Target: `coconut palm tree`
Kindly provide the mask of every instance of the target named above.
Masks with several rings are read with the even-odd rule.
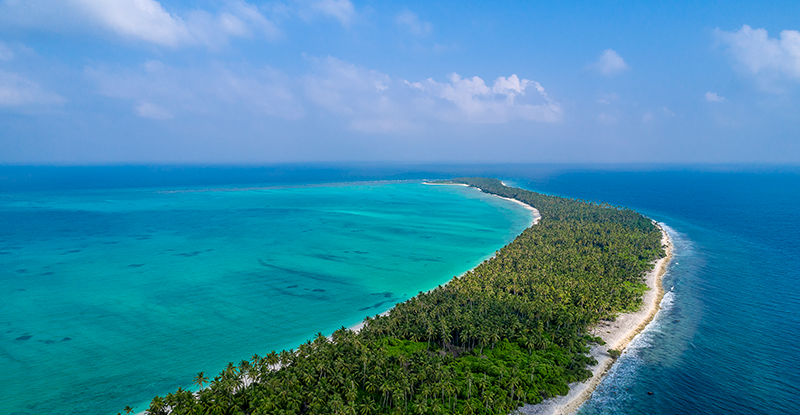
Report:
[[[207,382],[208,384],[209,378],[205,376],[204,377],[204,372],[200,371],[194,379],[193,384],[197,385],[199,389],[202,389]]]

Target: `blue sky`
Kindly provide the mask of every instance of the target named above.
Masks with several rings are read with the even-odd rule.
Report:
[[[749,2],[618,2],[610,5],[593,2],[435,2],[382,2],[347,0],[224,1],[112,0],[0,0],[0,164],[261,163],[322,161],[688,163],[799,163],[800,155],[800,2],[776,1],[765,6]]]

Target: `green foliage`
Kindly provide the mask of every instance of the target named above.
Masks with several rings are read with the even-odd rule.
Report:
[[[429,345],[424,342],[418,342],[393,338],[387,338],[382,341],[385,348],[385,351],[388,356],[398,356],[402,355],[409,356],[417,352],[428,349]]]
[[[429,413],[506,414],[525,403],[537,403],[548,397],[567,394],[569,383],[586,379],[592,374],[586,368],[595,361],[587,355],[589,344],[601,342],[587,334],[587,328],[603,319],[613,318],[618,313],[639,307],[644,290],[643,275],[652,267],[651,262],[664,255],[659,229],[648,219],[629,209],[551,196],[505,186],[496,179],[464,178],[452,181],[467,184],[500,196],[514,198],[538,208],[542,216],[541,222],[522,233],[493,257],[458,279],[397,305],[387,316],[368,317],[360,334],[342,328],[334,333],[331,341],[321,335],[292,351],[284,351],[230,365],[196,396],[184,389],[153,400],[148,413],[155,414],[304,414],[329,413],[356,414],[425,414]],[[204,380],[201,372],[194,381],[202,385]]]

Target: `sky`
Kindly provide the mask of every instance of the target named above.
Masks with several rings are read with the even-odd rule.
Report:
[[[68,165],[166,163],[233,164],[370,161],[404,162],[689,163],[800,163],[800,2],[623,2],[413,2],[341,0],[244,1],[240,0],[0,0],[0,164]]]

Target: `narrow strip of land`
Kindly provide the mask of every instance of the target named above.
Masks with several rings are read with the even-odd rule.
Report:
[[[505,415],[528,403],[539,403],[549,398],[570,393],[570,387],[600,376],[588,369],[606,370],[608,363],[593,345],[604,321],[638,307],[647,317],[643,321],[634,316],[628,326],[640,329],[653,314],[648,305],[659,302],[644,296],[649,286],[656,289],[665,259],[653,271],[653,262],[665,256],[664,233],[651,220],[630,209],[547,195],[506,186],[497,179],[464,178],[451,181],[472,186],[485,192],[535,207],[539,214],[536,223],[477,267],[441,286],[399,304],[383,316],[367,317],[357,333],[344,327],[328,337],[322,334],[293,350],[274,352],[229,366],[197,394],[181,389],[152,401],[150,414],[231,413],[257,414],[266,413],[304,414],[341,413],[395,414],[460,413]],[[606,340],[611,347],[623,348],[636,332],[622,327],[605,331],[624,334]],[[201,387],[209,380],[201,374],[195,380]]]

